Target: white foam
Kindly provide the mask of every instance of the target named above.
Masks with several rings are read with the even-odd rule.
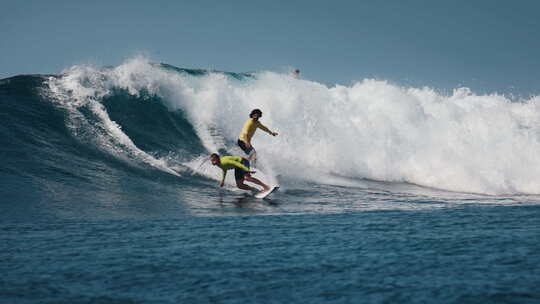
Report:
[[[252,108],[260,108],[264,113],[262,123],[281,134],[275,138],[259,130],[252,141],[271,173],[269,179],[278,174],[325,183],[325,176],[337,175],[356,179],[365,178],[386,181],[407,182],[446,190],[492,194],[515,193],[540,194],[540,97],[536,96],[526,100],[513,100],[497,94],[477,95],[466,88],[458,88],[450,96],[441,94],[430,88],[405,88],[384,81],[368,79],[346,86],[328,87],[319,83],[295,78],[288,75],[268,72],[258,73],[254,79],[237,80],[218,73],[195,77],[165,70],[150,64],[144,58],[135,58],[111,70],[99,70],[88,67],[75,67],[65,71],[65,76],[50,87],[60,96],[69,91],[71,106],[78,107],[87,102],[97,102],[113,87],[121,87],[136,95],[143,89],[164,97],[170,110],[183,109],[208,151],[213,152],[230,144],[234,147],[238,133]],[[111,136],[123,145],[135,149],[133,144],[98,106],[93,105]]]
[[[107,72],[98,70],[89,66],[76,66],[64,71],[62,78],[50,78],[48,82],[51,97],[62,107],[67,110],[69,117],[67,122],[68,126],[75,136],[83,140],[91,142],[98,148],[107,152],[116,157],[126,160],[143,162],[158,169],[174,175],[179,175],[176,171],[169,168],[164,160],[157,159],[139,149],[121,129],[119,125],[110,119],[108,114],[101,103],[101,99],[109,93],[111,88],[119,85],[113,80],[117,79],[123,81],[121,77],[111,77]],[[80,112],[83,107],[91,112],[93,119],[89,119],[88,115]]]

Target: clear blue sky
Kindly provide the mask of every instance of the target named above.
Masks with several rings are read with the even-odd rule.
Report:
[[[540,1],[530,0],[451,0],[293,1],[205,1],[62,1],[0,0],[0,78],[29,73],[56,73],[74,64],[116,65],[136,54],[145,53],[154,61],[190,68],[208,68],[237,72],[264,70],[280,70],[291,65],[301,69],[303,77],[328,84],[338,83],[348,85],[353,81],[369,77],[385,79],[409,86],[430,86],[442,89],[449,89],[462,85],[468,86],[479,92],[516,92],[524,94],[540,94]]]

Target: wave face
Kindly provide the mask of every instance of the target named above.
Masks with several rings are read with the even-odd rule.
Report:
[[[278,178],[321,184],[356,185],[358,181],[367,180],[413,184],[450,191],[487,194],[540,194],[540,186],[540,97],[536,96],[525,100],[513,100],[501,95],[476,95],[466,88],[456,89],[449,97],[430,88],[406,88],[385,81],[368,79],[347,86],[337,85],[333,87],[272,72],[242,74],[182,69],[164,64],[154,64],[145,59],[136,58],[116,67],[73,66],[59,75],[19,76],[0,80],[0,93],[3,123],[1,129],[3,163],[0,169],[10,189],[26,189],[25,179],[53,181],[63,185],[71,183],[74,189],[84,183],[108,192],[112,174],[118,179],[143,179],[165,181],[183,187],[212,187],[219,174],[206,160],[208,153],[216,151],[233,154],[240,154],[235,144],[238,133],[253,107],[265,112],[261,122],[280,135],[274,138],[260,131],[253,138],[267,178],[274,181]]]

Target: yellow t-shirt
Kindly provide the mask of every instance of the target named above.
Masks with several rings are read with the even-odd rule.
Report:
[[[252,119],[250,118],[244,124],[239,136],[239,139],[243,141],[244,142],[250,142],[257,128],[259,128],[264,131],[270,134],[272,134],[272,133],[267,127],[263,125],[257,120]]]

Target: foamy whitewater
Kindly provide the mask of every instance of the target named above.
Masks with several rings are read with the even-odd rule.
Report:
[[[84,117],[77,112],[84,105],[88,105],[100,123],[92,126],[92,137],[99,142],[100,147],[120,157],[134,158],[176,175],[165,159],[156,158],[139,150],[107,114],[100,102],[116,88],[121,88],[136,96],[144,92],[161,97],[170,111],[182,110],[195,129],[208,153],[222,149],[239,153],[235,146],[236,138],[251,109],[260,108],[264,113],[261,122],[280,134],[275,138],[260,132],[254,137],[254,144],[272,180],[281,175],[312,182],[351,185],[363,179],[392,182],[402,182],[451,191],[487,194],[540,194],[540,164],[537,160],[540,153],[540,96],[535,96],[525,100],[513,100],[499,94],[477,95],[466,88],[457,88],[450,97],[430,88],[409,88],[396,85],[383,80],[365,79],[348,86],[338,85],[331,87],[309,80],[297,79],[289,75],[270,72],[261,72],[239,79],[217,72],[200,75],[191,75],[160,67],[143,58],[135,58],[115,68],[104,69],[87,66],[75,66],[64,71],[60,78],[52,78],[47,82],[53,97],[71,112],[70,123],[73,133],[83,129]],[[183,160],[182,164],[208,176],[216,175],[209,163],[202,161],[207,155],[198,155],[189,160]]]
[[[185,69],[136,57],[116,67],[71,66],[59,75],[20,75],[0,80],[0,274],[0,303],[466,303],[540,303],[540,220],[540,145],[540,96],[519,100],[495,94],[481,96],[461,87],[449,95],[430,88],[408,88],[380,80],[366,79],[348,86],[323,84],[276,72],[240,73]],[[276,138],[258,130],[252,141],[259,154],[255,177],[281,188],[264,200],[236,188],[232,171],[224,188],[217,186],[222,172],[207,161],[210,153],[243,155],[235,143],[240,129],[254,107],[263,110],[262,123],[280,134]]]

